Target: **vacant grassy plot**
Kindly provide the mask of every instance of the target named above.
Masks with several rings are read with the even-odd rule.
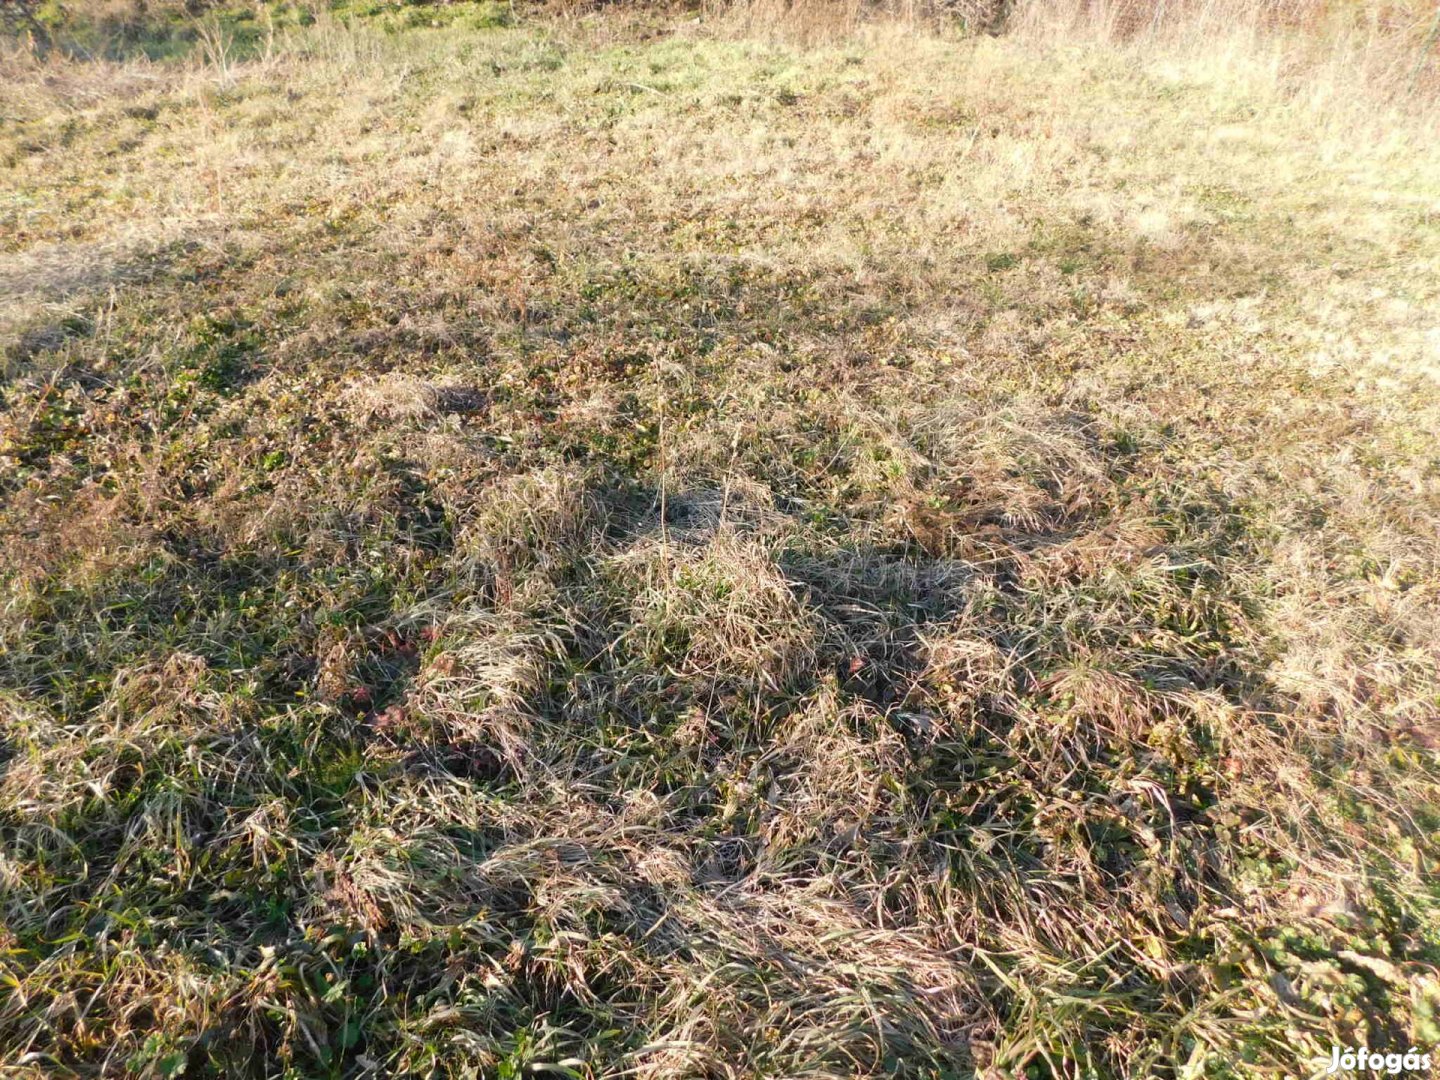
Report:
[[[718,32],[707,23],[511,20],[507,8],[467,6],[226,25],[114,59],[5,58],[0,96],[0,1071],[9,1076],[236,1074],[647,1077],[1307,1075],[1324,1069],[1331,1044],[1432,1048],[1440,1030],[1440,150],[1433,118],[1319,92],[1262,52],[1198,57],[1013,36],[964,41],[884,28],[812,48]]]

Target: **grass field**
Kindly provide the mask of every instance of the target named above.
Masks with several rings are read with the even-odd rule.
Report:
[[[1282,40],[1125,41],[1025,27],[995,38],[889,23],[797,38],[734,20],[461,5],[106,16],[70,56],[13,47],[0,65],[0,1076],[1141,1077],[1313,1076],[1335,1045],[1434,1049],[1440,1032],[1440,130],[1422,97],[1373,92],[1353,61],[1302,63]]]

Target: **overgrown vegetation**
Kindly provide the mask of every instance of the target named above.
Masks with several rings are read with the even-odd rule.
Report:
[[[1376,74],[1426,68],[1300,44],[1283,29],[1185,37],[1021,9],[998,38],[901,21],[787,36],[755,15],[448,7],[131,13],[71,12],[85,51],[15,47],[0,80],[0,334],[0,1057],[8,1076],[1229,1076],[1322,1072],[1332,1044],[1402,1049],[1439,1043],[1440,334],[1440,161],[1428,99]]]

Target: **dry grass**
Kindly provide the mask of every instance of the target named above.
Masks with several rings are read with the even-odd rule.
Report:
[[[134,34],[82,59],[15,53],[0,78],[0,287],[7,305],[0,404],[0,1059],[14,1076],[68,1075],[1085,1076],[1309,1075],[1335,1044],[1404,1047],[1440,1042],[1440,849],[1440,382],[1440,154],[1423,97],[1385,101],[1386,76],[1306,50],[1282,28],[1212,41],[1021,19],[1010,36],[954,38],[916,21],[779,35],[757,23],[577,10],[513,22],[505,5],[330,14],[221,14],[204,37],[164,24],[167,59],[146,60]]]

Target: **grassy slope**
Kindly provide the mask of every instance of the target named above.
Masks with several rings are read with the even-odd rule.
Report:
[[[1440,1041],[1436,864],[1440,609],[1438,331],[1440,151],[1408,125],[1287,105],[1261,73],[1009,39],[948,43],[898,33],[816,50],[606,24],[476,29],[459,7],[457,28],[386,33],[323,21],[235,67],[11,61],[0,87],[0,295],[7,343],[0,392],[0,736],[0,1058],[37,1075],[228,1070],[343,1076],[366,1070],[515,1076],[537,1062],[577,1075],[1236,1075],[1328,1057],[1328,1045]]]

